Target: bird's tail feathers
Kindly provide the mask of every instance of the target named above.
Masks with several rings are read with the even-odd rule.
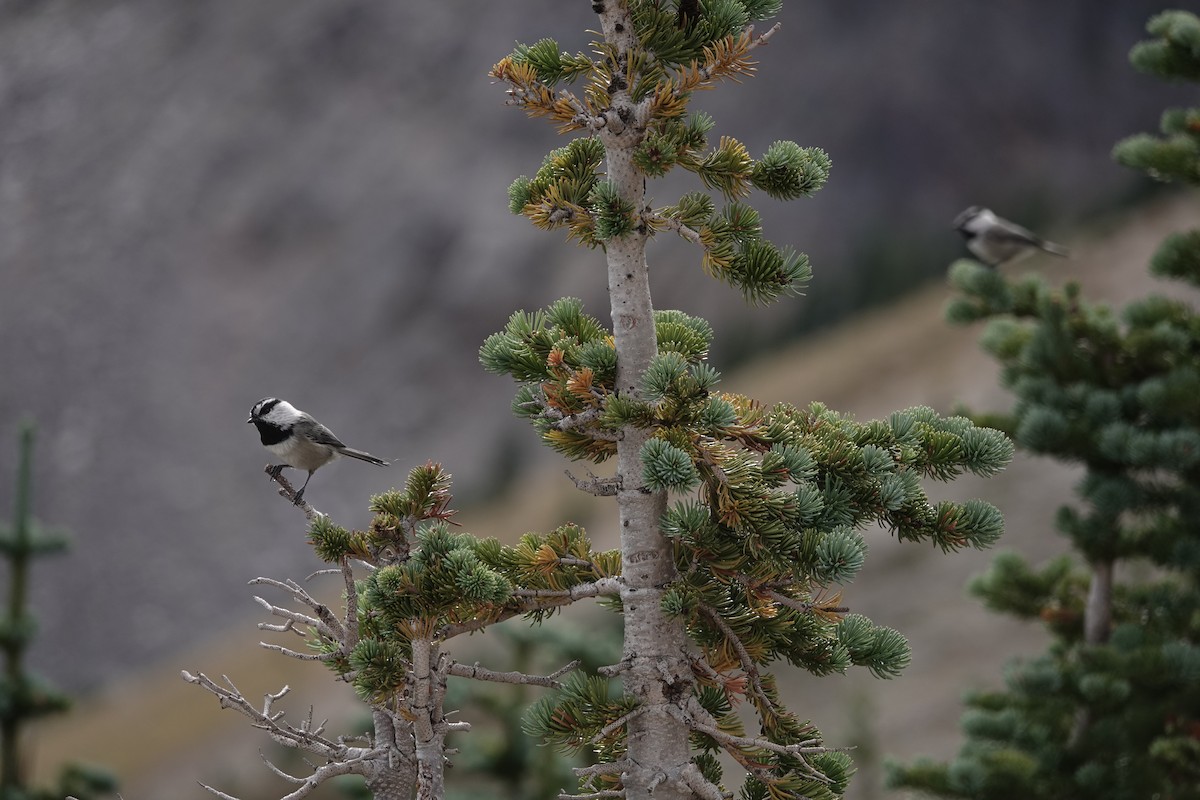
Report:
[[[377,466],[385,467],[389,466],[389,462],[380,459],[368,453],[351,448],[345,447],[340,450],[341,455],[358,459]]]
[[[1070,257],[1071,254],[1069,249],[1056,243],[1044,240],[1041,240],[1038,245],[1045,251],[1051,254],[1062,257]]]

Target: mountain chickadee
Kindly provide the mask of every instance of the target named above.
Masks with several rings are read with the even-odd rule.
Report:
[[[954,226],[965,238],[968,249],[985,264],[995,267],[1014,259],[1027,255],[1035,250],[1040,249],[1057,256],[1069,257],[1069,251],[1063,246],[1044,240],[1023,227],[997,216],[987,208],[971,206],[959,214],[954,221]]]
[[[247,423],[253,423],[259,432],[262,444],[274,456],[284,463],[270,466],[272,477],[277,477],[285,466],[308,471],[308,478],[296,494],[294,503],[300,503],[307,484],[316,470],[341,455],[351,457],[385,468],[388,463],[365,452],[348,447],[326,427],[308,414],[277,398],[264,398],[253,406]]]

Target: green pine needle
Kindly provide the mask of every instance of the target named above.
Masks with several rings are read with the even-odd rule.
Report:
[[[824,186],[830,174],[831,160],[827,153],[816,147],[803,148],[791,141],[775,141],[759,161],[755,163],[750,176],[753,185],[775,199],[786,200],[812,196]]]
[[[691,458],[686,452],[661,439],[650,439],[642,446],[641,455],[643,484],[652,491],[686,491],[694,487],[699,481],[699,477]]]

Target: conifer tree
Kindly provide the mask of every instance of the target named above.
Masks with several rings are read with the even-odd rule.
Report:
[[[917,406],[868,423],[855,421],[820,404],[768,404],[718,390],[719,374],[706,360],[714,333],[708,323],[683,311],[653,309],[646,248],[657,235],[678,235],[695,247],[698,267],[759,304],[800,293],[811,275],[807,256],[765,239],[758,213],[745,199],[755,190],[782,201],[813,195],[829,176],[830,160],[821,149],[779,140],[756,158],[732,136],[709,142],[713,119],[690,107],[699,92],[752,76],[756,54],[780,28],[754,28],[778,14],[781,0],[594,0],[599,29],[588,53],[564,51],[549,38],[518,47],[491,69],[514,105],[574,136],[509,188],[510,209],[597,252],[608,274],[610,328],[571,297],[533,313],[519,311],[480,348],[482,365],[519,383],[512,411],[528,420],[544,443],[572,460],[615,463],[611,477],[574,478],[576,488],[615,500],[621,549],[597,553],[584,530],[568,522],[550,533],[526,533],[514,547],[450,530],[449,475],[433,464],[413,470],[405,489],[372,498],[375,519],[367,531],[347,531],[302,502],[316,554],[339,568],[347,589],[345,609],[336,615],[294,582],[255,580],[285,591],[304,612],[258,601],[284,623],[264,627],[309,638],[310,654],[268,645],[296,657],[322,660],[372,707],[375,728],[362,742],[328,738],[319,726],[286,724],[268,696],[260,710],[230,683],[184,673],[285,744],[317,753],[326,760],[287,797],[300,797],[333,774],[360,773],[376,798],[442,797],[447,736],[470,725],[447,720],[446,681],[455,676],[536,684],[557,690],[530,708],[527,731],[567,750],[592,750],[599,762],[577,770],[583,797],[719,798],[726,795],[719,754],[734,758],[744,798],[839,798],[853,770],[849,754],[828,746],[815,726],[782,704],[773,668],[784,662],[821,676],[862,665],[881,678],[896,675],[909,661],[904,636],[853,612],[837,587],[850,583],[867,556],[861,529],[878,523],[902,540],[929,542],[945,551],[990,545],[1002,531],[1001,514],[986,502],[931,501],[921,481],[994,474],[1008,462],[1013,448],[1003,433]],[[597,597],[623,615],[623,658],[595,674],[504,675],[453,661],[444,644],[517,615],[544,622],[558,606]],[[647,196],[648,182],[678,167],[695,174],[703,188],[656,208]],[[743,703],[753,712],[756,732],[748,733],[736,707]],[[272,475],[290,500],[296,493],[282,476]]]
[[[594,684],[573,683],[530,713],[530,730],[568,747],[599,746],[616,766],[584,789],[620,788],[626,797],[719,797],[720,771],[714,755],[722,750],[747,768],[746,796],[835,797],[844,789],[851,768],[847,755],[826,749],[818,731],[780,703],[770,664],[784,660],[820,675],[863,664],[880,676],[894,675],[908,660],[907,646],[900,634],[845,611],[828,587],[851,580],[866,554],[858,528],[878,521],[904,539],[931,539],[944,549],[988,544],[1001,532],[998,512],[983,503],[930,503],[919,483],[921,475],[947,479],[966,469],[989,475],[1008,461],[1010,444],[996,432],[917,408],[862,425],[817,404],[799,408],[718,392],[718,374],[705,360],[713,333],[706,322],[680,311],[653,311],[645,248],[656,235],[675,234],[694,244],[702,268],[758,304],[799,293],[811,274],[807,257],[765,239],[757,211],[745,201],[754,189],[780,201],[810,196],[824,185],[831,163],[821,149],[776,141],[757,159],[733,136],[710,143],[711,117],[690,109],[697,92],[754,74],[754,52],[777,33],[778,25],[757,34],[753,26],[778,14],[780,1],[678,3],[595,1],[601,36],[589,54],[564,52],[553,39],[520,46],[493,68],[493,76],[508,83],[511,103],[579,137],[549,154],[535,176],[518,178],[509,189],[511,208],[541,228],[565,230],[568,238],[603,252],[609,278],[611,331],[568,298],[536,314],[517,313],[480,351],[484,366],[520,382],[513,411],[529,419],[545,443],[573,460],[616,461],[614,477],[575,482],[583,489],[618,499],[623,570],[618,588],[625,629],[623,660],[604,674],[620,677],[632,710],[623,721],[595,704]],[[705,188],[655,209],[646,184],[677,167],[694,173]],[[747,737],[732,707],[744,700],[755,710],[761,736]]]
[[[39,525],[32,516],[32,490],[34,438],[33,425],[25,424],[21,431],[12,527],[0,526],[0,557],[6,562],[8,583],[4,613],[0,620],[0,648],[5,663],[0,678],[0,800],[55,800],[70,795],[82,800],[111,796],[116,788],[116,781],[102,769],[78,764],[68,764],[61,770],[55,787],[39,788],[30,785],[24,734],[30,722],[45,716],[66,711],[70,706],[70,699],[27,670],[25,658],[37,630],[37,624],[27,605],[34,559],[62,552],[66,547],[66,538]]]
[[[1002,380],[1017,398],[1011,413],[987,420],[1010,431],[1021,448],[1085,467],[1075,504],[1060,508],[1054,523],[1079,555],[1035,568],[1013,553],[1001,556],[971,587],[994,610],[1043,621],[1055,639],[1047,654],[1009,667],[1004,690],[972,694],[962,724],[967,740],[957,758],[946,765],[925,761],[891,770],[890,783],[946,797],[1115,800],[1200,798],[1200,403],[1200,315],[1185,302],[1152,295],[1118,310],[1085,301],[1077,282],[1056,291],[1035,277],[1012,281],[974,262],[955,263],[950,280],[963,294],[948,311],[955,323],[988,319],[982,345],[1003,364]],[[1200,185],[1200,108],[1170,109],[1162,116],[1162,136],[1138,135],[1116,145],[1115,159],[1160,179]],[[1200,19],[1189,13],[1171,10],[1149,20],[1151,38],[1135,46],[1130,57],[1136,68],[1172,79],[1200,80]],[[1151,273],[1200,286],[1200,229],[1168,236],[1151,260]],[[1116,569],[1135,561],[1154,565],[1145,580],[1117,581]]]

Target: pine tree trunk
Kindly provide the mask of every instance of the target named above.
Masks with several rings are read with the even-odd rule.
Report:
[[[618,502],[621,531],[624,625],[623,681],[627,691],[639,698],[646,711],[628,722],[628,759],[631,766],[622,778],[628,800],[689,798],[692,794],[677,779],[690,760],[688,730],[671,711],[671,706],[679,707],[692,694],[693,680],[686,657],[687,639],[681,623],[665,615],[661,605],[663,590],[675,577],[671,543],[661,534],[660,521],[666,507],[666,492],[651,492],[642,487],[640,451],[649,433],[627,425],[617,445]],[[658,350],[645,252],[648,235],[643,225],[626,235],[606,242],[611,315],[617,355],[617,391],[624,396],[637,395],[640,378]],[[640,214],[645,203],[645,179],[632,162],[632,153],[644,134],[624,87],[615,91],[606,129],[599,134],[607,150],[607,177]],[[609,0],[597,7],[606,40],[625,50],[634,45],[626,4]]]
[[[618,443],[617,474],[621,487],[618,494],[624,584],[621,593],[625,624],[623,661],[628,671],[622,675],[626,690],[638,697],[649,710],[630,721],[628,758],[635,768],[625,776],[626,798],[668,798],[690,796],[671,785],[653,787],[664,776],[676,776],[689,762],[688,731],[668,709],[691,695],[692,676],[685,657],[686,639],[681,623],[666,616],[661,606],[663,588],[675,578],[671,543],[661,534],[659,522],[666,507],[666,492],[650,492],[641,486],[640,450],[649,433],[629,426]],[[608,260],[612,315],[618,359],[617,384],[621,393],[636,393],[638,381],[656,347],[656,341],[644,251],[645,235],[634,234],[609,245]],[[611,171],[614,154],[610,151],[609,162]]]
[[[1111,626],[1113,578],[1113,561],[1105,561],[1092,563],[1092,577],[1087,600],[1084,619],[1085,641],[1089,644],[1102,644],[1108,641]]]
[[[397,732],[391,717],[385,711],[375,710],[373,714],[375,741],[378,746],[387,744],[394,747],[385,764],[376,760],[374,773],[366,776],[366,784],[374,800],[412,800],[417,780],[417,765],[411,728]]]
[[[1108,641],[1111,627],[1112,609],[1113,575],[1114,562],[1110,561],[1092,562],[1092,576],[1084,612],[1084,634],[1085,642],[1090,645],[1102,645]],[[1077,711],[1068,743],[1070,747],[1078,746],[1091,724],[1092,716],[1089,708],[1083,707]]]

